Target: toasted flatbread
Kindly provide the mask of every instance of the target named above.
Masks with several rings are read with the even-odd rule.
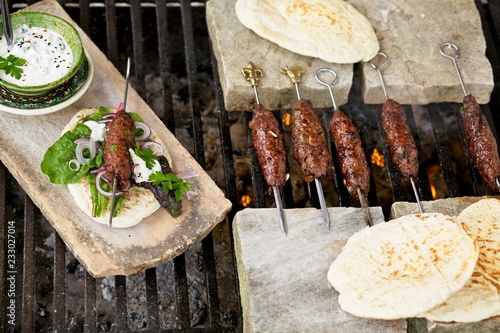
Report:
[[[455,293],[443,303],[432,309],[417,316],[423,317],[433,321],[448,322],[461,322],[463,323],[480,321],[500,314],[500,296],[496,287],[481,271],[476,271],[463,287]]]
[[[493,280],[496,284],[500,284],[500,200],[492,198],[481,200],[471,205],[462,211],[457,218],[465,223],[469,228],[472,235],[477,241],[479,245],[479,257],[477,263],[478,268],[487,276]]]
[[[147,189],[135,186],[132,186],[130,190],[125,194],[125,198],[119,211],[117,216],[113,218],[112,227],[119,228],[127,228],[137,224],[147,217],[152,214],[161,207],[151,191]],[[92,217],[92,205],[90,187],[85,176],[79,183],[68,184],[69,190],[75,201],[84,212],[95,221],[99,223],[109,225],[109,209],[104,210],[100,217]],[[91,115],[97,112],[98,108],[84,109],[78,112],[65,127],[62,133],[74,130],[78,122],[82,121],[84,117]],[[163,146],[164,155],[172,167],[172,160],[164,144],[156,134],[152,131],[151,139],[157,142]]]
[[[464,286],[472,275],[479,252],[476,242],[466,234],[453,218],[442,213],[409,215],[359,231],[350,238],[340,254],[331,265],[328,274],[328,280],[339,293],[339,304],[343,310],[359,317],[386,319],[394,319],[414,317],[441,304]]]
[[[356,63],[360,61],[367,61],[373,58],[379,50],[379,45],[377,37],[369,20],[347,2],[342,0],[285,0],[281,1],[263,0],[238,0],[235,5],[235,9],[238,19],[244,26],[253,31],[258,35],[292,52],[303,55],[318,58],[328,62],[339,63]]]

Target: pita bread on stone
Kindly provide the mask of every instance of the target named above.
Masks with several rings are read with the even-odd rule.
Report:
[[[471,234],[476,240],[479,246],[479,257],[477,263],[478,268],[489,277],[497,284],[500,284],[500,200],[492,198],[481,200],[471,205],[462,211],[457,218],[465,223],[469,227]]]
[[[129,191],[125,194],[125,198],[119,211],[118,216],[114,217],[112,226],[115,228],[127,228],[137,224],[160,208],[160,205],[150,190],[136,186],[132,186]],[[90,187],[85,176],[84,179],[79,183],[68,184],[68,188],[70,193],[81,210],[95,221],[99,223],[108,225],[110,211],[106,208],[103,212],[100,217],[92,217],[92,205]],[[82,121],[86,116],[91,115],[97,112],[98,108],[90,108],[79,111],[71,120],[62,131],[61,135],[68,131],[72,131],[78,122]],[[164,155],[167,159],[170,165],[172,165],[172,160],[164,144],[158,136],[152,130],[151,139],[161,144],[164,150]]]
[[[345,311],[359,317],[386,319],[394,319],[414,317],[441,304],[463,287],[472,275],[478,255],[478,248],[476,242],[466,234],[453,218],[439,213],[409,215],[359,231],[350,238],[340,254],[331,265],[328,274],[328,280],[339,293],[339,306]]]
[[[253,31],[258,35],[292,52],[303,55],[318,58],[328,62],[337,63],[356,63],[360,61],[367,61],[373,58],[379,50],[379,45],[377,37],[369,20],[347,2],[342,0],[237,0],[235,7],[236,14],[239,20],[244,26]]]
[[[455,293],[442,304],[432,309],[417,316],[426,318],[433,321],[450,322],[461,322],[463,323],[480,321],[500,314],[500,297],[497,289],[493,283],[480,271],[475,271],[465,286]]]

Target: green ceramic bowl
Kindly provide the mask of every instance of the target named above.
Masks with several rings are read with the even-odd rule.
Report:
[[[66,83],[75,75],[81,66],[85,57],[84,53],[84,49],[79,35],[75,28],[69,23],[61,18],[53,15],[39,12],[19,12],[11,15],[12,27],[14,29],[24,24],[34,27],[46,28],[61,34],[71,48],[73,55],[73,63],[66,75],[52,82],[41,85],[33,86],[21,86],[4,80],[0,80],[0,85],[5,89],[10,91],[15,94],[23,96],[41,96]],[[0,20],[0,35],[3,35],[2,20]]]

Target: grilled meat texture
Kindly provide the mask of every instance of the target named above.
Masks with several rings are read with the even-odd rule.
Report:
[[[408,179],[412,177],[417,181],[418,171],[418,151],[411,131],[407,123],[406,115],[402,106],[397,102],[388,98],[383,105],[381,115],[382,125],[386,135],[386,143],[390,150],[392,162],[398,167],[403,178]]]
[[[164,192],[161,185],[154,186],[151,182],[138,182],[137,185],[145,188],[151,190],[157,200],[161,206],[165,208],[173,217],[177,217],[182,214],[182,201],[175,201],[175,196],[174,191]],[[162,173],[167,174],[172,172],[171,168],[166,157],[160,155],[159,161],[161,168]]]
[[[330,132],[333,137],[345,185],[350,195],[358,199],[357,189],[359,188],[362,195],[367,198],[370,187],[370,172],[360,136],[350,119],[340,110],[335,110],[329,125]]]
[[[279,128],[278,122],[272,113],[261,105],[256,105],[253,110],[251,130],[253,143],[263,175],[267,183],[271,188],[275,187],[280,188],[284,186],[286,181],[286,152],[282,134]]]
[[[129,184],[132,170],[133,163],[129,152],[129,148],[134,148],[135,142],[135,124],[133,120],[127,112],[123,110],[117,112],[115,117],[109,127],[105,143],[104,152],[104,158],[105,162],[104,166],[106,171],[106,179],[112,183],[114,179],[117,179],[117,190],[125,190]]]
[[[314,111],[311,101],[304,99],[300,99],[295,103],[292,113],[292,142],[294,157],[299,164],[302,172],[306,181],[312,181],[323,176],[332,176],[333,170],[333,162],[328,147],[325,134],[318,117]]]
[[[496,183],[496,179],[500,177],[500,159],[499,159],[497,143],[484,115],[482,114],[481,109],[476,100],[471,94],[464,98],[464,108],[461,114],[466,140],[468,147],[469,153],[474,165],[477,169],[483,180],[491,189],[498,191],[499,189]]]

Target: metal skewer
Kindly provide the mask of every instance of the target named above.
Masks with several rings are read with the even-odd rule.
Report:
[[[383,58],[381,62],[378,65],[374,64],[370,59],[369,63],[373,69],[377,70],[381,83],[386,100],[388,100],[389,99],[386,88],[382,73],[381,74],[381,69],[387,62],[387,56],[384,52],[380,52],[376,55]],[[409,176],[412,187],[416,200],[418,209],[420,213],[423,213],[422,205],[421,204],[418,191],[413,176]]]
[[[111,207],[109,219],[109,224],[110,228],[112,226],[113,214],[115,209],[116,203],[117,178],[115,177],[113,180],[113,184],[111,200]],[[125,85],[123,103],[123,109],[125,110],[127,99],[130,72],[131,62],[130,56],[127,60],[127,64],[125,80]]]
[[[332,69],[328,68],[321,68],[316,71],[315,77],[316,81],[327,88],[329,92],[332,102],[334,110],[337,110],[337,106],[335,100],[333,92],[332,87],[338,80],[338,76],[336,72]],[[362,195],[361,190],[357,187],[357,192],[358,198],[362,208],[365,218],[365,220],[368,226],[372,226],[373,225],[369,211],[366,198]],[[333,81],[329,82],[323,81],[319,76],[320,74],[325,72],[329,73],[333,75]]]
[[[281,68],[281,72],[288,75],[295,88],[298,100],[301,99],[299,87],[299,84],[301,76],[306,71],[299,65],[297,66]],[[329,230],[330,226],[330,222],[326,205],[326,200],[325,202],[324,194],[320,180],[317,178],[314,179],[322,213],[323,219],[325,225]]]
[[[257,87],[260,79],[264,74],[263,70],[255,67],[255,65],[251,61],[246,67],[242,69],[242,74],[246,80],[250,83],[253,88],[257,106],[260,102],[259,95]],[[287,226],[285,218],[280,191],[279,187],[272,187],[275,199],[278,216],[279,221],[282,232],[287,236]]]
[[[469,95],[465,87],[463,79],[458,65],[457,60],[460,56],[460,51],[457,45],[453,43],[449,42],[445,42],[441,44],[439,50],[440,54],[446,58],[450,59],[453,63],[460,83],[464,96],[468,96]],[[500,188],[500,182],[499,177],[495,178],[496,185]]]

